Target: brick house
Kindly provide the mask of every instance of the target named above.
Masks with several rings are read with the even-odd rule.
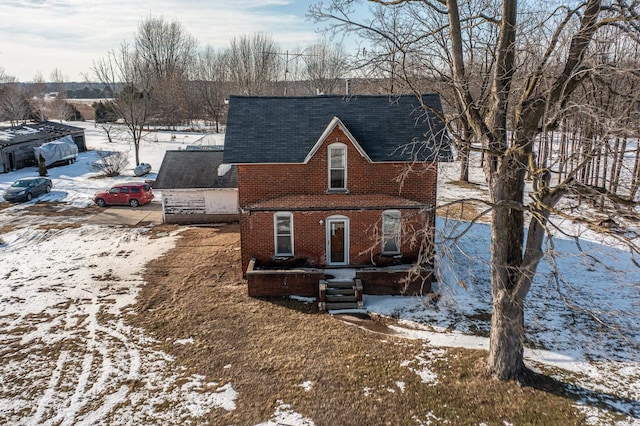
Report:
[[[437,175],[437,162],[451,159],[449,140],[443,124],[434,113],[441,111],[439,95],[431,94],[421,96],[426,110],[415,96],[230,97],[223,163],[238,165],[238,184],[241,237],[242,269],[247,279],[250,296],[296,295],[317,297],[322,307],[351,306],[362,300],[362,294],[404,294],[427,293],[431,287]]]

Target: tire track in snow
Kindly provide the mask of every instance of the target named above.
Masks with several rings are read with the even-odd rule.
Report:
[[[56,388],[59,384],[63,369],[69,355],[67,351],[62,351],[59,356],[56,363],[56,367],[52,373],[48,386],[42,397],[38,403],[36,413],[29,423],[34,424],[39,424],[46,409],[50,407],[54,395],[56,391]]]
[[[22,229],[11,234],[0,250],[4,262],[0,262],[0,277],[10,274],[11,282],[6,294],[4,283],[0,282],[4,297],[0,300],[0,314],[9,326],[0,328],[0,342],[9,342],[12,346],[0,356],[0,423],[60,425],[91,424],[180,424],[193,422],[214,408],[234,409],[236,394],[229,382],[222,386],[214,382],[203,382],[204,377],[188,376],[185,368],[175,364],[172,357],[151,347],[151,339],[140,330],[128,327],[123,320],[123,310],[135,301],[138,286],[143,285],[139,268],[174,245],[172,237],[149,240],[139,228],[110,228],[91,225],[78,228],[67,228],[55,230]]]

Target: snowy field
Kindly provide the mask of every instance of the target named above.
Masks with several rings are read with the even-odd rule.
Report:
[[[204,382],[202,377],[190,375],[167,354],[149,349],[150,337],[125,323],[142,282],[141,266],[172,248],[176,238],[170,234],[154,235],[152,226],[112,227],[85,224],[86,215],[46,217],[23,213],[37,201],[57,202],[68,208],[90,206],[92,194],[118,181],[141,180],[133,176],[133,161],[123,177],[98,179],[90,166],[98,157],[91,151],[82,153],[75,164],[48,170],[54,182],[53,192],[29,203],[17,204],[0,211],[0,411],[0,424],[51,425],[92,424],[192,424],[214,407],[230,410],[238,409],[233,383]],[[584,231],[579,250],[576,242],[560,236],[555,239],[556,258],[545,258],[526,303],[528,366],[574,384],[591,424],[640,425],[640,272],[625,250]],[[439,283],[435,286],[441,296],[436,306],[412,297],[365,296],[365,306],[372,312],[401,319],[400,334],[412,339],[424,339],[434,347],[420,359],[405,366],[428,381],[437,381],[437,375],[429,370],[427,359],[446,356],[446,347],[487,348],[491,308],[489,274],[489,226],[480,222],[470,228],[455,245],[448,237],[467,226],[462,222],[438,220]],[[174,132],[148,135],[141,148],[141,161],[152,164],[152,173],[143,179],[154,179],[165,151],[199,143],[200,135]],[[439,194],[443,201],[454,199],[466,191],[483,198],[482,191],[448,186],[447,181],[455,179],[455,165],[442,165]],[[130,150],[125,142],[109,143],[102,128],[84,122],[89,149]],[[284,400],[265,424],[313,425],[313,421],[293,412]],[[35,167],[0,175],[0,194],[16,179],[37,174]],[[623,413],[627,419],[614,423],[609,412]],[[191,344],[187,336],[174,344]],[[220,134],[214,143],[223,143]]]

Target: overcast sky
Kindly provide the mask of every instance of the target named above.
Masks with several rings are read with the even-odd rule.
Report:
[[[304,17],[308,7],[318,0],[0,0],[0,65],[8,75],[15,76],[20,82],[32,81],[38,71],[48,81],[52,70],[56,68],[62,71],[66,81],[84,81],[82,72],[89,74],[93,61],[104,57],[109,50],[118,48],[122,41],[132,41],[142,20],[150,16],[179,21],[187,32],[196,38],[202,46],[209,44],[217,48],[226,48],[233,36],[262,32],[270,34],[283,49],[303,48],[317,40],[320,36],[316,31],[318,27]]]

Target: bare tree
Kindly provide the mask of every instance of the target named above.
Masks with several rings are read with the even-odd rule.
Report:
[[[118,116],[122,118],[134,146],[136,166],[140,164],[140,146],[145,127],[148,122],[151,110],[152,90],[152,74],[147,61],[143,61],[137,49],[133,48],[124,41],[118,50],[110,51],[106,57],[94,63],[93,71],[99,80],[110,87],[115,95],[115,100],[106,99],[105,102],[109,103]]]
[[[46,84],[42,73],[38,71],[34,76],[32,82],[30,86],[30,91],[29,95],[31,108],[35,118],[40,121],[43,121],[47,119],[47,115],[44,97],[46,88]]]
[[[491,201],[491,274],[493,309],[487,371],[502,380],[523,380],[526,372],[523,359],[524,325],[524,304],[543,254],[543,241],[550,235],[551,217],[553,212],[584,223],[586,219],[569,211],[560,211],[560,200],[573,195],[592,197],[600,193],[606,213],[614,214],[619,203],[615,195],[589,181],[582,181],[577,177],[588,174],[599,151],[595,145],[586,145],[582,155],[556,184],[550,178],[559,171],[550,161],[543,161],[545,143],[538,142],[578,110],[602,126],[607,123],[605,110],[593,103],[594,96],[580,96],[579,92],[592,91],[585,83],[592,76],[605,75],[615,70],[617,75],[631,75],[634,67],[623,67],[620,62],[605,61],[598,54],[597,41],[606,43],[622,38],[630,45],[637,46],[639,22],[636,3],[592,0],[547,9],[549,5],[507,0],[498,2],[443,0],[415,2],[408,0],[376,0],[380,5],[402,11],[405,24],[388,31],[373,21],[357,23],[348,18],[350,1],[335,0],[327,7],[317,6],[311,11],[316,18],[332,21],[332,29],[373,33],[390,41],[399,53],[404,82],[410,90],[420,94],[424,87],[420,82],[435,77],[451,91],[456,114],[448,114],[449,128],[461,140],[470,140],[462,133],[470,130],[485,155],[484,167]],[[624,235],[608,230],[615,237],[626,242],[636,255],[640,248]],[[478,64],[474,46],[480,47],[487,53]],[[531,179],[532,192],[525,198],[526,179]],[[466,125],[451,125],[451,117],[461,118]],[[485,46],[476,45],[479,38]]]
[[[371,18],[358,23],[351,19],[353,2],[335,1],[326,9],[319,4],[311,9],[311,15],[321,20],[331,19],[332,23],[327,30],[355,33],[360,37],[362,45],[351,66],[357,74],[368,80],[379,81],[377,93],[422,93],[436,91],[440,94],[458,158],[461,162],[460,181],[469,181],[469,152],[477,141],[464,112],[466,108],[459,100],[452,84],[453,68],[450,55],[451,41],[445,30],[448,24],[446,14],[427,5],[416,2],[405,7],[380,7],[373,10]],[[489,84],[490,68],[494,61],[493,43],[497,38],[497,32],[491,22],[484,18],[496,7],[490,2],[478,2],[468,1],[462,3],[469,17],[462,29],[465,41],[465,57],[469,71],[469,88],[481,106],[489,95]]]
[[[49,77],[51,84],[51,88],[53,92],[58,92],[58,95],[62,94],[64,97],[64,83],[66,79],[62,71],[58,68],[54,68],[50,73]]]
[[[279,70],[279,47],[270,35],[259,33],[248,36],[235,37],[231,39],[230,46],[226,54],[229,79],[232,84],[232,93],[246,95],[264,95],[273,94],[275,87],[274,82],[278,80]]]
[[[30,107],[24,89],[20,83],[5,83],[0,89],[0,116],[4,120],[10,121],[11,125],[17,125],[22,122],[26,121],[29,117],[30,111]]]
[[[105,176],[110,177],[119,176],[122,171],[128,166],[128,153],[125,151],[97,151],[98,160],[92,164],[94,170],[101,173]]]
[[[190,35],[186,31],[178,21],[167,22],[162,18],[149,17],[140,23],[135,41],[135,48],[146,69],[150,70],[154,93],[153,108],[160,121],[174,127],[186,118],[187,95],[187,85],[192,76],[197,54],[197,40]]]
[[[216,132],[220,131],[220,121],[224,114],[225,108],[225,97],[227,94],[226,88],[228,87],[227,80],[228,72],[225,52],[217,52],[210,46],[206,46],[204,50],[199,53],[196,68],[194,86],[198,101],[206,117],[215,124]]]
[[[75,111],[72,105],[67,102],[64,96],[60,94],[50,101],[47,106],[47,110],[49,111],[49,115],[51,119],[56,119],[62,122],[71,119],[74,115]]]
[[[320,43],[313,45],[306,49],[303,58],[304,64],[302,70],[302,78],[305,82],[310,93],[315,95],[318,91],[323,94],[330,94],[335,93],[338,87],[342,88],[341,82],[349,68],[346,55],[341,45],[330,45],[325,41]]]
[[[0,83],[7,83],[16,82],[16,78],[6,73],[4,67],[0,66]]]

